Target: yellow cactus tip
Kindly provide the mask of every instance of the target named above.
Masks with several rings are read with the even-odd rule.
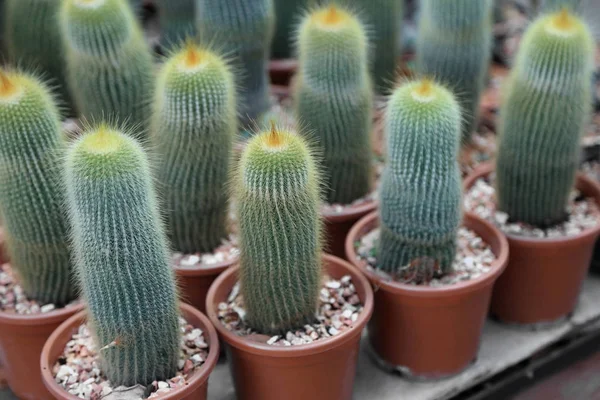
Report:
[[[334,4],[331,5],[317,13],[316,20],[325,26],[335,26],[344,22],[347,18],[347,14]]]
[[[551,17],[551,21],[552,27],[559,31],[569,31],[573,29],[576,25],[576,17],[569,11],[568,7],[562,7],[562,9]]]
[[[83,146],[86,151],[97,154],[104,154],[112,152],[119,148],[122,140],[118,132],[109,127],[106,123],[101,123],[97,128],[84,137],[83,142]]]
[[[272,149],[281,147],[284,145],[285,139],[283,132],[277,128],[275,123],[272,119],[270,122],[270,129],[266,132],[264,142],[265,146]]]
[[[17,88],[13,80],[5,70],[0,69],[0,97],[8,97],[12,95],[16,92]]]
[[[418,83],[414,91],[415,94],[421,97],[429,97],[433,94],[434,88],[434,83],[432,79],[428,78],[424,78],[419,82]]]
[[[204,54],[194,42],[190,39],[188,39],[185,45],[184,56],[184,60],[185,66],[191,68],[196,67],[203,62],[204,58]]]

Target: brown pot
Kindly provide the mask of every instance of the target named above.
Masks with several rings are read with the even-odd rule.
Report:
[[[270,60],[269,65],[269,72],[271,84],[275,85],[284,86],[289,86],[290,82],[298,67],[298,63],[296,59],[288,59]]]
[[[186,385],[180,388],[156,397],[161,400],[207,400],[208,379],[218,360],[219,350],[219,343],[217,333],[206,316],[187,304],[181,304],[180,308],[183,316],[192,326],[199,328],[204,332],[206,341],[209,345],[209,353],[205,363],[190,376]],[[82,311],[68,319],[55,330],[44,345],[40,358],[38,353],[38,367],[42,372],[43,382],[55,398],[61,400],[80,400],[79,398],[66,392],[60,385],[56,383],[51,369],[63,352],[66,345],[71,339],[72,335],[86,319],[86,311]]]
[[[370,201],[358,206],[351,206],[345,207],[341,213],[327,212],[322,213],[325,229],[325,252],[346,260],[345,244],[346,238],[350,230],[357,221],[377,208],[377,201]]]
[[[567,316],[574,310],[589,267],[595,242],[600,232],[600,224],[594,228],[572,237],[534,239],[507,235],[510,251],[510,258],[506,271],[496,283],[492,299],[491,313],[503,322],[521,324],[545,324],[557,321]],[[578,174],[575,187],[585,196],[594,198],[600,206],[600,185],[582,174]],[[467,191],[479,178],[488,176],[495,168],[489,163],[480,166],[466,179],[464,184]]]
[[[367,280],[352,266],[339,258],[328,255],[323,255],[324,267],[328,275],[337,278],[347,275],[351,276],[364,308],[362,312],[352,328],[334,337],[317,341],[307,345],[285,347],[271,346],[236,335],[223,326],[218,317],[218,305],[226,300],[238,279],[238,268],[228,270],[218,278],[210,289],[207,300],[209,317],[219,332],[221,338],[227,345],[227,351],[238,400],[295,400],[320,399],[351,400],[361,335],[364,327],[371,315],[373,307],[373,295]]]
[[[4,365],[4,373],[10,388],[20,400],[49,400],[53,398],[43,384],[39,368],[39,356],[46,340],[60,324],[82,309],[83,305],[73,305],[47,313],[32,315],[19,315],[11,313],[0,312],[0,357]]]
[[[431,287],[408,285],[386,280],[366,267],[366,262],[357,260],[354,243],[379,225],[378,212],[373,212],[363,218],[352,228],[346,242],[346,250],[349,258],[368,277],[375,289],[375,310],[369,325],[369,340],[376,357],[387,367],[420,379],[439,379],[459,373],[476,359],[482,330],[489,308],[493,284],[506,266],[508,255],[508,245],[505,238],[497,228],[473,214],[465,213],[463,224],[481,236],[484,241],[490,245],[497,259],[493,264],[492,271],[475,279],[444,287]]]

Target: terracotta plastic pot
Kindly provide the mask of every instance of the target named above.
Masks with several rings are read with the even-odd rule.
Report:
[[[589,267],[595,242],[600,232],[600,225],[575,236],[569,237],[535,239],[507,235],[510,251],[510,258],[506,271],[499,279],[494,290],[491,309],[493,315],[503,322],[519,324],[544,324],[557,321],[567,316],[574,310]],[[578,174],[576,184],[577,189],[585,196],[593,198],[600,206],[600,185],[582,174]],[[479,178],[488,176],[494,169],[493,164],[483,164],[465,180],[465,189],[470,188]]]
[[[373,294],[367,280],[354,268],[346,262],[336,257],[323,255],[324,267],[328,275],[335,278],[350,275],[364,307],[353,327],[334,337],[317,341],[306,345],[285,347],[271,346],[236,335],[223,326],[218,317],[218,305],[226,300],[237,280],[238,268],[228,270],[218,278],[210,289],[207,300],[209,317],[219,332],[221,338],[227,345],[227,351],[238,400],[301,400],[312,399],[351,400],[361,335],[364,328],[371,315],[373,307]]]
[[[39,368],[39,356],[46,340],[59,325],[84,307],[81,305],[67,307],[47,313],[32,315],[19,315],[10,313],[0,312],[0,358],[4,366],[4,372],[8,385],[18,398],[24,400],[49,400],[53,398],[43,384]]]
[[[181,304],[181,311],[184,318],[193,326],[201,329],[209,346],[209,353],[205,363],[191,374],[186,385],[180,388],[156,397],[161,400],[207,400],[208,379],[218,360],[219,350],[219,343],[217,333],[206,316],[187,304]],[[38,369],[41,369],[43,382],[55,398],[59,400],[80,400],[79,398],[66,392],[60,385],[56,383],[51,369],[62,354],[67,343],[71,340],[72,336],[86,319],[86,311],[82,311],[68,319],[54,331],[43,347],[40,358],[38,352]]]
[[[369,325],[369,342],[378,361],[390,369],[394,369],[414,378],[425,379],[438,379],[454,375],[465,369],[476,359],[483,326],[488,313],[493,284],[506,266],[508,255],[508,244],[501,232],[492,225],[472,214],[465,213],[463,225],[476,232],[492,249],[497,258],[490,272],[472,280],[442,287],[432,287],[408,285],[386,280],[366,267],[366,262],[358,260],[354,246],[355,241],[379,226],[378,212],[374,212],[361,219],[352,229],[346,241],[346,250],[349,258],[368,277],[375,289],[375,310]]]
[[[341,213],[328,212],[322,214],[325,226],[325,252],[346,260],[345,244],[347,235],[356,222],[366,215],[377,209],[377,201],[370,201],[355,207],[345,207]]]
[[[269,72],[271,84],[275,85],[284,86],[289,86],[290,82],[298,67],[298,63],[296,59],[281,59],[277,60],[270,60],[269,65]]]

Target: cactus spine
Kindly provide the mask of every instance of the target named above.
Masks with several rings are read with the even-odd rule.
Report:
[[[240,274],[241,288],[247,313],[247,320],[253,328],[262,333],[279,333],[300,327],[314,319],[316,314],[321,272],[321,250],[319,210],[319,185],[317,168],[303,139],[294,133],[273,128],[269,131],[261,132],[251,139],[243,153],[234,181],[238,209],[241,253]]]
[[[141,146],[133,139],[105,125],[87,132],[72,144],[66,156],[66,182],[70,218],[73,228],[74,249],[77,271],[83,294],[89,308],[88,318],[101,352],[104,373],[115,386],[147,385],[156,380],[165,380],[175,376],[179,357],[179,334],[177,293],[173,273],[168,262],[169,254],[158,210],[149,164]]]
[[[524,36],[515,64],[508,81],[500,115],[500,140],[497,163],[497,184],[499,208],[507,213],[512,219],[542,227],[561,222],[566,214],[566,206],[574,181],[579,159],[579,145],[580,137],[589,119],[591,104],[590,80],[593,72],[594,54],[594,40],[587,26],[579,19],[565,9],[559,12],[541,16],[530,26]]]
[[[199,31],[203,38],[214,39],[219,43],[219,49],[225,53],[234,56],[234,65],[238,69],[240,80],[237,84],[239,89],[238,110],[242,118],[242,122],[246,125],[252,120],[256,120],[260,115],[267,111],[270,105],[269,92],[268,60],[274,28],[274,9],[273,0],[198,0],[197,6],[198,26]]]
[[[460,142],[460,108],[450,91],[426,79],[405,84],[394,91],[389,101],[385,123],[389,161],[384,172],[381,189],[381,235],[378,256],[378,267],[395,274],[402,280],[420,282],[436,273],[443,274],[451,271],[456,251],[456,235],[461,219],[461,176],[457,160]]]
[[[153,94],[154,77],[152,56],[130,6],[123,0],[65,0],[60,11],[60,18],[66,52],[69,84],[77,107],[82,115],[89,120],[115,119],[146,130],[150,115],[150,100]]]
[[[326,200],[331,203],[347,204],[367,194],[371,187],[371,170],[372,156],[370,138],[372,119],[372,104],[373,98],[367,62],[367,39],[362,24],[351,14],[338,6],[332,5],[316,10],[305,17],[299,28],[299,73],[295,89],[296,109],[297,119],[306,125],[314,134],[323,154],[322,160],[327,191]]]
[[[172,245],[175,250],[186,253],[207,252],[217,247],[226,235],[227,199],[226,183],[228,179],[230,160],[233,143],[237,130],[236,100],[233,74],[224,60],[213,52],[189,42],[183,49],[175,53],[165,64],[159,77],[153,112],[154,118],[151,141],[159,156],[158,179],[164,192],[164,199]]]
[[[477,127],[480,97],[483,90],[490,62],[492,41],[492,0],[423,0],[421,4],[417,50],[417,70],[421,75],[434,77],[453,90],[460,103],[463,117],[463,141],[467,142]]]
[[[309,0],[275,0],[276,26],[272,45],[271,54],[272,58],[277,59],[284,59],[291,58],[293,53],[292,48],[295,26],[298,22],[303,11],[308,4]]]
[[[61,161],[64,145],[60,130],[60,115],[49,90],[42,82],[30,75],[12,71],[0,71],[0,212],[6,237],[6,244],[12,265],[18,273],[22,287],[29,297],[43,303],[63,305],[74,299],[75,291],[71,284],[71,266],[68,239],[68,228],[63,207],[64,200],[61,182]]]
[[[163,48],[169,49],[183,42],[184,38],[195,35],[195,0],[158,0],[161,31],[161,44]]]

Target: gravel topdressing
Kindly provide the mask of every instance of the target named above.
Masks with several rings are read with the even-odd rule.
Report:
[[[235,261],[239,256],[239,250],[237,236],[232,234],[228,239],[224,239],[221,245],[212,252],[210,253],[183,254],[178,252],[174,252],[171,257],[171,263],[173,267],[185,269],[208,268],[221,263]]]
[[[191,374],[204,363],[208,356],[208,345],[205,341],[202,330],[194,327],[186,322],[183,318],[180,318],[180,327],[182,335],[181,346],[181,351],[177,375],[167,381],[156,381],[146,387],[139,385],[131,387],[112,387],[110,382],[106,380],[99,367],[100,363],[98,353],[90,331],[86,324],[81,325],[66,346],[62,356],[53,367],[54,380],[69,393],[82,399],[91,400],[135,400],[155,397],[186,385]]]
[[[252,335],[252,340],[274,346],[299,346],[335,336],[352,327],[364,309],[350,275],[338,279],[326,278],[320,291],[319,306],[315,322],[294,331],[289,331],[284,335],[270,336],[261,334],[252,330],[245,322],[244,318],[246,314],[240,288],[239,281],[233,288],[227,302],[220,303],[218,314],[220,320],[226,328],[239,336],[247,336]]]

